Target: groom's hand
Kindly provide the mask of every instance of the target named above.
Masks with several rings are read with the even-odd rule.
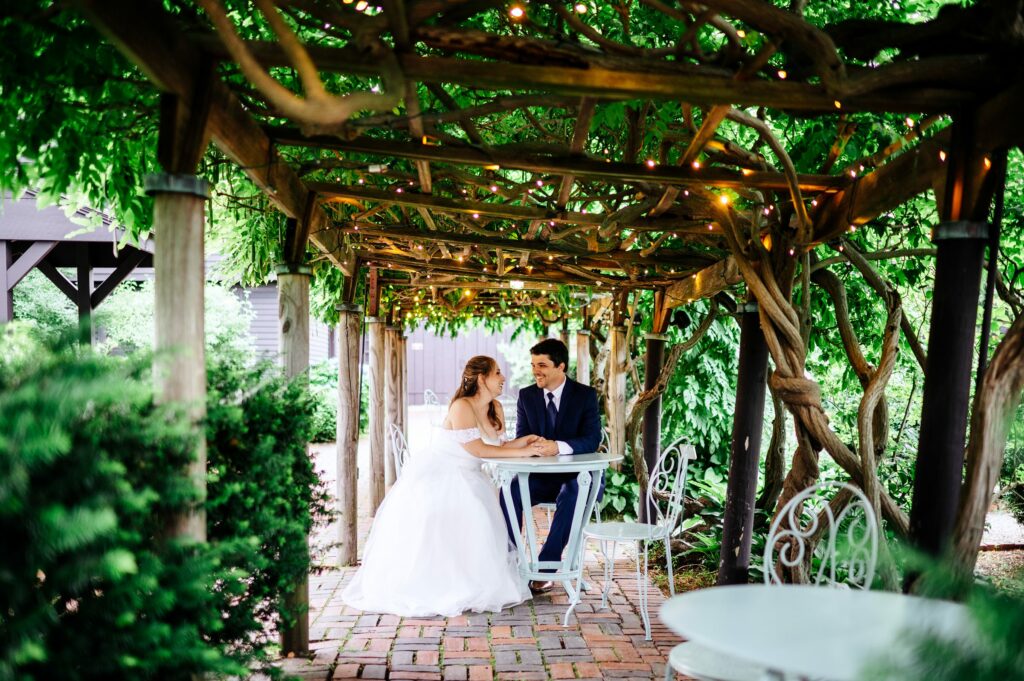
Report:
[[[540,439],[530,445],[534,452],[541,456],[558,456],[558,445],[556,441],[544,439]]]

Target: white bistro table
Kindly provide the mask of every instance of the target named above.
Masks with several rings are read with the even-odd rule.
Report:
[[[972,626],[967,608],[956,603],[886,592],[853,590],[801,585],[768,586],[764,585],[737,585],[705,588],[673,597],[661,607],[660,618],[675,633],[712,651],[757,664],[780,673],[834,681],[854,681],[861,678],[864,665],[909,654],[914,644],[910,634],[934,634],[943,638],[964,640],[971,637]]]
[[[623,459],[622,455],[594,453],[547,457],[503,458],[483,458],[484,462],[492,465],[496,470],[506,508],[514,514],[514,507],[511,487],[513,479],[518,479],[524,517],[525,538],[523,531],[513,522],[513,533],[518,554],[519,571],[523,580],[552,580],[562,584],[570,598],[570,605],[566,612],[563,624],[567,625],[569,616],[579,601],[582,578],[583,555],[580,549],[583,525],[592,515],[600,486],[601,473],[612,463]],[[530,474],[577,473],[579,492],[573,513],[570,533],[562,561],[539,561],[538,534],[533,518],[529,486]]]

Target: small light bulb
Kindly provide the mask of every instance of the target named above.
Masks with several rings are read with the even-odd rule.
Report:
[[[738,37],[742,39],[746,37],[746,32],[741,29],[736,31],[736,33]]]
[[[517,5],[513,5],[509,10],[509,15],[514,19],[521,19],[525,15],[525,11],[522,6]]]
[[[652,168],[652,169],[656,166],[656,162],[652,159],[647,159],[645,162],[648,168]]]
[[[779,79],[785,80],[786,79],[788,74],[785,70],[780,69],[777,73]]]
[[[587,7],[584,3],[580,2],[574,6],[575,11],[579,14],[583,14],[587,12]]]
[[[724,194],[719,196],[719,202],[723,205],[728,205],[730,201],[729,197]]]
[[[842,107],[840,100],[834,100],[834,102],[833,103],[836,109],[841,109],[841,105]]]
[[[939,158],[941,162],[945,162],[947,156],[945,151],[940,149],[939,154]]]
[[[692,166],[696,171],[696,169],[700,169],[701,165],[699,160],[696,160],[692,162]]]

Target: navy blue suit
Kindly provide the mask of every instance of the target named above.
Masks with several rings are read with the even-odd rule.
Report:
[[[560,440],[567,443],[576,455],[595,452],[601,441],[601,427],[596,390],[566,377],[553,432],[549,429],[546,414],[546,391],[534,385],[521,389],[518,396],[516,436],[539,435],[551,440]],[[538,557],[540,561],[560,561],[571,530],[572,517],[579,490],[576,473],[550,473],[546,474],[534,474],[529,477],[530,497],[533,504],[555,502],[556,507],[548,537]],[[518,527],[522,526],[522,508],[518,480],[513,480],[511,489]],[[507,525],[510,541],[514,541],[509,514],[502,496],[501,503]]]

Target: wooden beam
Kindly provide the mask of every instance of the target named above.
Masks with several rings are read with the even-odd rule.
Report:
[[[426,83],[453,83],[477,89],[504,90],[541,90],[553,94],[609,100],[649,99],[686,101],[698,105],[716,105],[757,106],[822,114],[835,113],[837,99],[821,86],[791,81],[750,80],[738,81],[731,75],[710,74],[701,69],[662,62],[653,67],[649,60],[622,58],[606,65],[584,62],[571,66],[554,64],[532,65],[489,60],[473,60],[433,56],[426,57],[407,54],[398,56],[404,78]],[[974,93],[957,90],[922,87],[903,88],[853,95],[842,99],[842,110],[918,113],[950,111],[970,101]],[[320,70],[360,75],[381,75],[381,57],[371,51],[347,47],[306,46]],[[246,46],[264,66],[291,66],[277,43],[249,41]],[[215,38],[204,38],[201,43],[214,57],[231,59],[226,50]]]
[[[936,195],[941,197],[946,167],[939,153],[949,154],[951,139],[950,129],[946,128],[861,178],[846,188],[832,195],[819,206],[814,216],[817,241],[828,241],[841,235],[852,225],[864,224],[929,189],[936,188]],[[977,111],[974,137],[976,148],[983,152],[1007,147],[1024,145],[1024,127],[1018,123],[1024,119],[1024,82],[1019,82],[983,104]]]
[[[154,0],[74,0],[77,5],[91,22],[162,91],[176,94],[187,107],[200,106],[192,100],[198,90],[197,81],[205,58],[202,50],[184,35],[183,28]],[[248,112],[223,82],[214,79],[209,88],[209,130],[218,148],[241,168],[254,183],[289,217],[302,218],[310,192],[295,173],[278,159],[270,141]],[[330,232],[320,232],[316,227],[327,218],[321,210],[312,215],[311,224],[315,245],[344,271],[349,265],[347,247]]]
[[[118,255],[119,264],[115,270],[101,283],[96,288],[92,293],[90,300],[91,307],[95,309],[149,254],[143,251],[133,251],[121,250]]]
[[[665,289],[666,308],[672,308],[687,304],[697,299],[709,297],[742,281],[742,277],[733,257],[729,256],[725,259],[716,263]]]
[[[506,251],[554,254],[579,258],[580,264],[589,264],[607,269],[620,269],[623,263],[646,265],[662,265],[686,268],[693,267],[703,267],[713,261],[712,257],[703,254],[665,249],[646,257],[639,251],[627,251],[617,250],[596,253],[573,249],[560,243],[506,239],[468,234],[449,233],[422,231],[408,226],[367,227],[361,224],[338,229],[346,234],[402,240],[414,242],[441,243],[475,245],[485,249],[502,249]]]
[[[752,170],[745,173],[723,168],[702,168],[667,166],[597,160],[580,155],[567,154],[557,155],[520,154],[486,148],[449,145],[440,146],[409,142],[360,138],[348,140],[326,135],[307,136],[297,129],[282,127],[267,127],[267,133],[278,145],[320,148],[371,155],[491,168],[495,166],[551,175],[569,175],[618,183],[630,181],[650,183],[658,182],[683,186],[702,186],[733,189],[752,188],[784,191],[789,188],[783,173]],[[799,174],[800,190],[812,194],[825,191],[836,191],[852,183],[848,177],[816,174]]]
[[[6,269],[6,288],[3,294],[12,289],[57,246],[57,242],[34,242]]]
[[[329,198],[370,201],[414,207],[418,210],[430,210],[467,215],[471,217],[529,221],[537,220],[562,224],[603,226],[609,214],[548,211],[542,208],[501,203],[464,200],[412,192],[403,187],[401,192],[389,191],[366,187],[313,181],[309,186],[321,196]],[[708,235],[707,223],[702,215],[700,220],[688,218],[642,218],[623,224],[622,229],[642,229],[646,231],[664,231]],[[438,236],[445,236],[445,232],[437,231]],[[526,243],[545,243],[530,240]],[[428,229],[433,221],[427,221]],[[356,222],[360,225],[373,223]],[[580,253],[588,252],[581,248]],[[714,217],[709,214],[706,219]]]
[[[77,299],[77,288],[54,266],[46,261],[42,261],[37,267],[53,284],[73,302]]]

